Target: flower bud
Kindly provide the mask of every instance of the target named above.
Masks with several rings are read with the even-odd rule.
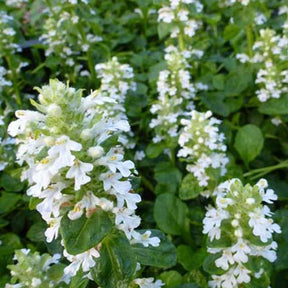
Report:
[[[54,104],[50,104],[47,109],[47,113],[51,115],[52,116],[57,117],[61,116],[62,112],[62,111],[61,107],[56,104],[52,103]]]
[[[92,157],[93,158],[99,158],[104,154],[104,150],[103,147],[99,146],[93,146],[95,147],[90,147],[88,150],[88,155]]]

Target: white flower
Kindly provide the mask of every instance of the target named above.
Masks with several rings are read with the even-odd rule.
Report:
[[[229,268],[229,264],[234,264],[235,262],[234,258],[232,254],[231,249],[227,248],[229,249],[224,249],[221,257],[216,260],[215,263],[216,266],[222,268],[224,270],[228,270]]]
[[[274,191],[275,190],[269,189],[267,189],[266,192],[261,193],[262,198],[264,202],[271,204],[273,203],[273,201],[277,200],[278,197],[277,196]]]
[[[156,280],[154,283],[154,278],[137,278],[136,280],[135,278],[133,282],[137,284],[140,288],[159,288],[165,285],[161,280]]]
[[[120,209],[115,207],[112,211],[115,215],[115,223],[118,227],[118,229],[123,230],[126,235],[126,236],[129,240],[131,239],[133,234],[133,230],[139,226],[141,221],[140,217],[134,214],[134,210],[132,210],[125,208],[124,207]]]
[[[240,283],[249,283],[251,279],[252,278],[248,275],[252,272],[251,271],[247,269],[242,265],[237,265],[237,266],[234,270],[234,275],[238,276],[237,278],[237,282]]]
[[[123,158],[124,158],[122,149],[117,148],[111,148],[107,154],[96,161],[100,165],[106,166],[114,173],[118,170],[119,170],[123,177],[127,177],[131,174],[130,170],[135,168],[135,166],[133,162],[129,160],[122,162]]]
[[[249,226],[253,229],[253,233],[255,236],[259,236],[262,242],[266,243],[272,236],[272,232],[281,233],[281,229],[279,225],[275,223],[273,223],[273,221],[274,220],[265,218],[264,214],[264,210],[256,208],[254,211],[249,213],[250,220],[249,221]]]
[[[210,241],[213,241],[214,237],[215,238],[220,240],[221,232],[220,228],[222,220],[227,219],[231,216],[229,214],[227,211],[223,210],[216,210],[216,209],[212,207],[208,207],[207,210],[205,217],[203,221],[204,226],[203,229],[203,233],[208,235],[210,237]]]
[[[134,231],[132,235],[133,239],[129,242],[132,244],[141,243],[144,247],[148,247],[150,245],[154,247],[155,247],[159,246],[160,242],[160,239],[157,237],[151,237],[150,239],[151,231],[147,231],[143,234],[138,233],[140,232]]]
[[[136,151],[134,157],[134,158],[136,161],[140,161],[144,159],[145,157],[146,156],[144,151],[140,150],[141,151]]]
[[[246,263],[248,260],[248,255],[250,254],[251,250],[249,246],[240,238],[237,243],[233,246],[231,248],[231,252],[235,254],[233,254],[233,259],[238,263]]]
[[[10,123],[8,127],[8,133],[13,137],[17,136],[19,134],[23,134],[28,126],[30,122],[40,122],[45,120],[45,116],[39,112],[19,110],[15,112],[16,117],[19,118],[19,119]]]
[[[76,275],[78,271],[82,268],[83,272],[87,272],[91,269],[90,268],[94,267],[96,263],[95,262],[94,258],[99,258],[100,256],[99,252],[95,248],[91,248],[91,249],[84,252],[80,254],[74,255],[70,255],[65,249],[63,253],[66,258],[72,263],[65,268],[63,273],[72,277]]]
[[[130,182],[128,181],[119,181],[122,177],[123,176],[119,173],[115,173],[107,172],[100,175],[100,179],[103,181],[104,186],[104,190],[107,191],[113,187],[118,193],[123,194],[127,193],[132,187]]]
[[[83,148],[81,144],[71,140],[68,136],[64,135],[59,137],[55,140],[55,145],[48,150],[48,155],[52,158],[56,158],[56,159],[53,165],[56,170],[69,166],[70,167],[72,166],[74,162],[75,156],[71,154],[71,151],[79,151]]]
[[[73,166],[71,166],[66,175],[67,178],[70,179],[74,178],[75,179],[75,183],[74,188],[76,191],[80,189],[81,185],[83,185],[91,181],[91,177],[87,176],[86,173],[92,171],[93,169],[93,165],[90,163],[85,163],[79,160],[80,159],[75,159],[74,162]]]
[[[41,188],[47,188],[50,183],[52,178],[58,173],[58,169],[55,168],[55,163],[56,159],[50,159],[47,157],[43,159],[35,166],[35,168],[32,173],[32,179],[37,185],[31,186],[27,192],[27,194],[35,197],[39,197],[38,196],[41,191]],[[33,190],[33,187],[35,187],[35,190]],[[28,193],[30,189],[31,193]],[[36,191],[34,192],[32,194],[32,191]]]
[[[86,217],[90,217],[93,213],[95,210],[97,206],[102,208],[104,211],[108,211],[113,209],[113,202],[110,201],[105,198],[99,198],[92,193],[94,192],[88,191],[84,197],[80,201],[76,203],[73,209],[69,211],[68,216],[72,221],[81,217],[83,213],[83,210],[86,209]]]
[[[42,280],[38,278],[33,277],[32,279],[31,286],[33,287],[37,287],[42,284]]]
[[[58,217],[60,212],[60,207],[63,203],[68,202],[71,198],[72,200],[72,196],[68,195],[64,195],[60,192],[67,187],[67,185],[61,182],[55,184],[51,184],[37,196],[40,198],[44,198],[44,200],[36,206],[37,210],[39,211],[43,218],[44,219],[49,219],[51,216],[52,213],[54,217]]]
[[[162,21],[166,23],[171,23],[174,19],[175,18],[173,10],[169,7],[165,7],[161,8],[158,12],[159,16],[158,15],[158,20],[159,22]]]
[[[59,217],[55,218],[45,219],[48,224],[49,224],[49,228],[47,228],[45,232],[46,240],[48,243],[52,242],[53,239],[57,239],[57,238],[59,234],[60,224],[62,217]]]

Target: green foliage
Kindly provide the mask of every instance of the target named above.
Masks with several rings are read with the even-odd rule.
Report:
[[[202,248],[201,249],[193,250],[190,246],[184,245],[179,245],[177,248],[177,257],[179,262],[187,271],[196,270],[200,268],[206,256],[206,249]]]
[[[221,238],[210,243],[202,234],[204,212],[213,200],[201,196],[205,190],[177,156],[179,149],[178,140],[155,143],[151,140],[155,129],[149,126],[153,117],[150,110],[159,96],[157,83],[160,72],[169,68],[164,57],[166,47],[173,45],[184,50],[198,50],[203,52],[202,58],[191,54],[187,59],[187,67],[193,85],[201,83],[207,85],[208,89],[196,89],[195,97],[188,98],[198,112],[211,110],[215,117],[223,121],[220,130],[224,133],[229,161],[226,174],[220,177],[209,170],[209,189],[224,179],[239,178],[245,182],[253,183],[265,176],[278,195],[278,202],[272,209],[275,222],[280,224],[283,232],[274,239],[278,242],[277,259],[271,267],[257,257],[244,264],[251,269],[261,266],[266,271],[258,280],[253,278],[250,283],[241,283],[242,288],[288,287],[288,211],[287,161],[288,151],[288,95],[286,90],[278,96],[273,86],[271,99],[261,102],[256,93],[270,81],[257,83],[258,72],[266,69],[264,60],[241,62],[238,56],[244,53],[251,58],[257,53],[254,44],[261,40],[261,30],[269,29],[275,31],[275,38],[287,35],[283,28],[287,17],[286,13],[279,14],[281,7],[288,5],[287,1],[250,0],[246,7],[241,0],[230,6],[223,5],[226,0],[203,0],[204,9],[197,13],[193,4],[189,4],[189,18],[201,22],[193,37],[186,37],[181,26],[180,35],[174,38],[169,37],[176,24],[158,21],[157,11],[169,4],[168,0],[90,1],[60,1],[54,0],[24,1],[18,6],[9,5],[9,1],[0,0],[0,11],[14,18],[5,27],[0,20],[0,69],[4,68],[8,73],[0,73],[0,288],[10,281],[7,265],[12,265],[14,251],[26,247],[43,252],[63,252],[59,239],[47,245],[44,234],[47,226],[35,210],[42,199],[26,196],[27,183],[21,181],[21,174],[26,172],[16,162],[16,146],[8,142],[7,125],[15,119],[13,111],[29,109],[45,112],[42,106],[37,104],[35,86],[40,87],[56,77],[77,89],[84,89],[85,96],[99,88],[100,80],[95,69],[95,64],[104,63],[116,56],[121,64],[129,64],[134,70],[136,86],[136,91],[129,91],[124,102],[125,113],[131,126],[135,146],[127,144],[127,159],[133,160],[136,151],[144,151],[147,157],[135,162],[139,178],[132,177],[132,189],[141,195],[142,202],[138,204],[142,233],[147,229],[162,240],[158,247],[130,244],[124,235],[114,231],[114,214],[98,209],[89,219],[85,215],[75,220],[70,220],[66,213],[62,219],[60,232],[68,253],[75,255],[97,246],[101,255],[92,271],[94,282],[82,277],[86,274],[82,270],[74,276],[69,284],[71,288],[99,287],[108,288],[133,288],[137,285],[131,282],[136,276],[160,278],[167,288],[208,288],[209,274],[221,275],[224,271],[215,265],[218,254],[206,256],[206,247],[228,247],[231,243],[231,222],[222,222],[227,231],[221,234]],[[274,71],[270,80],[282,79],[281,72],[288,70],[287,48],[280,62],[277,46],[274,52],[267,52]],[[79,108],[82,90],[78,91],[73,101],[65,93],[51,94],[56,102],[61,99],[67,104],[74,104]],[[69,116],[56,123],[46,122],[60,127],[63,131],[76,129]],[[106,152],[112,144],[116,144],[118,136],[111,136],[101,144]],[[43,35],[54,35],[58,36],[48,44],[44,41]],[[258,237],[251,235],[250,242],[256,245],[263,244]],[[37,161],[47,156],[47,148],[38,152]],[[7,27],[15,29],[15,34],[6,37],[4,31]],[[177,133],[181,133],[181,118],[189,118],[185,113],[179,117]],[[56,275],[64,266],[55,266],[50,273]],[[264,15],[267,19],[261,24],[255,23],[259,16]],[[7,38],[13,44],[10,49],[3,47]],[[82,111],[78,111],[78,125],[83,119]],[[66,191],[70,195],[84,193],[72,190]],[[91,185],[90,189],[97,194],[100,189]],[[143,266],[136,273],[136,261]],[[62,204],[65,210],[70,205],[69,201]],[[100,38],[89,42],[89,36]],[[80,136],[78,131],[73,134],[77,140]],[[13,49],[13,45],[19,45],[21,49]],[[109,195],[110,199],[116,201],[114,195]],[[52,131],[47,128],[46,137]],[[288,89],[285,81],[283,90]],[[259,50],[260,56],[266,54]],[[169,107],[174,107],[172,100]]]
[[[185,200],[195,199],[195,198],[199,196],[203,189],[200,187],[198,182],[196,178],[193,174],[188,174],[183,178],[179,191],[179,195],[180,199]]]
[[[160,268],[168,268],[172,267],[177,263],[176,254],[176,249],[174,245],[169,241],[161,231],[153,229],[151,236],[153,237],[157,236],[161,240],[160,245],[155,247],[151,246],[145,247],[141,244],[137,244],[133,245],[132,249],[136,257],[137,261],[142,265],[152,266]],[[137,232],[143,233],[146,232],[141,230]]]
[[[184,203],[175,196],[174,195],[165,193],[160,195],[156,198],[154,210],[154,216],[157,224],[160,229],[166,233],[174,235],[181,235],[187,228],[186,222],[187,220],[186,216],[187,216],[188,209],[185,203]]]
[[[235,139],[235,143],[234,145],[236,149],[245,163],[247,164],[258,156],[262,149],[264,144],[264,139],[261,131],[257,126],[250,124],[249,124],[240,128],[236,135]]]
[[[78,219],[74,220],[70,220],[67,215],[63,216],[60,231],[68,253],[73,254],[79,254],[84,252],[90,249],[98,244],[111,232],[112,228],[112,223],[107,213],[99,209],[88,218],[84,215]]]
[[[97,261],[95,266],[92,271],[92,276],[98,285],[109,288],[126,288],[133,278],[135,272],[136,264],[136,258],[134,254],[128,241],[124,235],[118,233],[116,234],[111,234],[104,239],[101,244],[100,254],[101,256]]]

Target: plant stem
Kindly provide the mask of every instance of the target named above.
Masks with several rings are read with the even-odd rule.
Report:
[[[286,160],[276,165],[266,167],[257,169],[255,169],[244,174],[244,177],[248,177],[252,176],[251,179],[255,179],[263,176],[275,170],[281,169],[284,168],[288,168],[288,160]]]
[[[151,182],[142,175],[141,177],[141,181],[143,184],[145,186],[151,191],[153,192],[154,190],[154,188]]]
[[[249,57],[252,57],[253,55],[253,33],[252,28],[253,27],[249,26],[247,27],[246,28],[246,35],[248,47],[248,53]]]
[[[12,78],[13,88],[16,95],[16,102],[18,106],[21,106],[22,104],[21,97],[18,85],[17,77],[17,73],[15,68],[12,64],[9,55],[5,57],[6,63],[7,61],[8,66],[12,73]]]

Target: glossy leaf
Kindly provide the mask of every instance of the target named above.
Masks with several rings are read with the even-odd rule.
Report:
[[[95,265],[92,271],[92,276],[95,281],[99,285],[104,288],[127,288],[132,279],[136,269],[136,258],[132,250],[129,242],[123,234],[118,233],[116,234],[111,234],[105,238],[101,245],[100,253],[101,257],[97,260]]]
[[[240,128],[237,133],[236,136],[234,145],[236,149],[245,163],[247,164],[254,159],[259,155],[263,147],[264,143],[264,139],[261,130],[256,126],[252,124],[248,124]]]
[[[174,245],[168,240],[162,232],[158,230],[153,229],[149,231],[153,232],[150,237],[154,237],[157,236],[161,241],[159,246],[155,247],[151,246],[145,247],[141,244],[136,244],[131,247],[136,256],[137,260],[140,264],[145,265],[157,267],[166,269],[172,267],[176,264],[177,260],[176,249]],[[142,234],[147,230],[138,230]]]
[[[63,216],[61,222],[61,226],[60,231],[64,242],[64,246],[68,253],[74,255],[85,252],[98,244],[111,232],[112,228],[112,223],[107,213],[99,209],[88,218],[84,215],[78,219],[74,220],[70,220],[67,215]]]

